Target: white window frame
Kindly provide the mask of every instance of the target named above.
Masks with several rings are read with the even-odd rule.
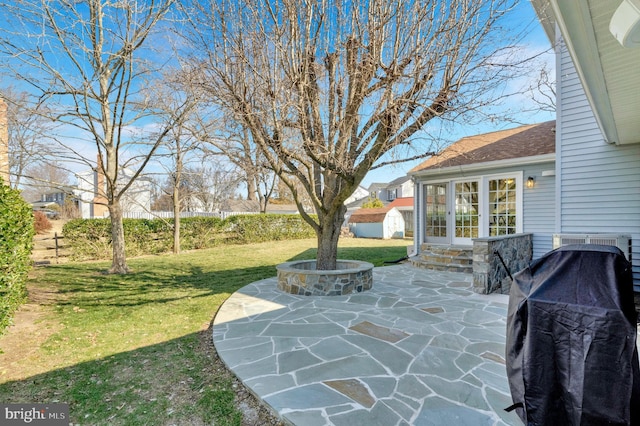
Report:
[[[480,238],[489,237],[489,181],[499,179],[516,178],[516,233],[522,233],[524,228],[524,214],[523,210],[524,204],[524,193],[523,170],[519,171],[505,172],[483,175],[473,175],[462,177],[453,177],[435,178],[419,182],[419,189],[421,196],[419,210],[420,220],[419,243],[424,243],[426,239],[424,235],[425,223],[425,206],[426,200],[424,197],[425,186],[430,184],[448,182],[448,197],[447,202],[448,210],[447,225],[448,243],[452,245],[455,232],[455,221],[453,210],[455,182],[475,181],[479,181],[479,209],[478,234]]]
[[[480,193],[482,198],[480,203],[481,217],[483,218],[480,222],[479,234],[485,237],[489,237],[489,204],[488,200],[489,190],[489,181],[499,179],[516,178],[516,233],[523,233],[523,208],[524,204],[523,200],[524,196],[523,177],[523,171],[513,171],[515,172],[510,172],[495,174],[481,176],[481,186]]]

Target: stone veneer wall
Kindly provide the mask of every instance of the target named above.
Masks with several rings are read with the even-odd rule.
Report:
[[[476,293],[485,294],[495,293],[508,294],[510,290],[511,281],[496,252],[500,253],[512,275],[528,266],[532,259],[532,234],[527,233],[493,237],[473,239],[473,289]]]
[[[344,295],[361,292],[371,289],[373,284],[373,272],[374,265],[368,262],[349,260],[337,260],[336,265],[338,269],[334,270],[316,270],[316,260],[304,260],[284,263],[277,266],[278,289],[291,294],[310,296],[325,296]]]

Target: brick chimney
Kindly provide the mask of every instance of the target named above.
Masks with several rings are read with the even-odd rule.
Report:
[[[9,175],[8,136],[8,128],[7,105],[0,96],[0,177],[2,178],[5,185],[9,185]]]
[[[106,184],[104,172],[101,161],[100,155],[98,152],[96,160],[96,168],[94,174],[94,184],[93,217],[104,217],[108,211],[107,203],[107,199],[105,195],[106,191]]]

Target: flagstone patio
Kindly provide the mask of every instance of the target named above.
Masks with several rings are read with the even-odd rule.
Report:
[[[276,412],[286,423],[304,426],[336,425],[340,426],[443,425],[522,425],[516,414],[503,411],[511,404],[504,357],[508,295],[480,295],[472,292],[472,274],[430,271],[402,264],[374,269],[373,288],[366,292],[343,296],[298,296],[278,290],[276,277],[252,283],[233,294],[223,305],[214,319],[213,338],[219,356],[253,393]]]

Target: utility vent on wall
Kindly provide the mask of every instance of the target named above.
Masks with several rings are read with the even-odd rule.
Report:
[[[607,234],[553,234],[553,249],[572,244],[589,244],[610,245],[618,247],[624,254],[627,260],[631,261],[631,238],[629,235]]]

